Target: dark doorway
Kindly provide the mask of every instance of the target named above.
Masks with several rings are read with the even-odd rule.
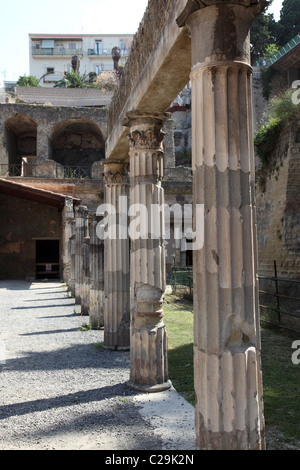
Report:
[[[59,244],[59,240],[36,240],[36,279],[60,279],[60,267]]]

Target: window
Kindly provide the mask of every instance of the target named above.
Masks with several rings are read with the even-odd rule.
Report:
[[[42,48],[52,48],[53,50],[54,46],[54,40],[42,40]]]
[[[100,73],[103,69],[103,65],[95,65],[95,72],[98,76]]]
[[[102,40],[96,40],[95,43],[95,47],[96,53],[97,55],[101,55],[102,53]]]
[[[76,48],[76,43],[69,43],[69,49],[75,50]]]

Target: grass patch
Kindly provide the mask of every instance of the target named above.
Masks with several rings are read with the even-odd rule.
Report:
[[[300,411],[300,403],[299,399],[300,391],[300,366],[293,364],[291,358],[293,351],[291,348],[293,338],[288,334],[279,330],[263,328],[261,333],[262,351],[263,387],[264,391],[264,409],[266,429],[272,431],[272,434],[279,436],[281,443],[276,444],[279,446],[285,444],[299,446],[300,440],[300,425],[299,421]],[[270,445],[274,446],[276,443],[271,442]]]
[[[293,350],[291,346],[294,339],[288,333],[275,329],[263,328],[261,332],[264,399],[264,410],[267,439],[267,449],[300,449],[300,425],[299,421],[300,411],[300,365],[293,365],[291,358]],[[192,301],[183,296],[167,295],[164,307],[164,320],[169,340],[169,350],[168,354],[169,366],[169,377],[177,391],[190,403],[195,407],[195,401],[193,371],[193,306]]]
[[[195,400],[193,373],[193,306],[191,301],[184,296],[176,295],[167,295],[164,307],[164,321],[166,325],[166,329],[168,334],[168,355],[169,377],[174,387],[186,400],[194,406]]]

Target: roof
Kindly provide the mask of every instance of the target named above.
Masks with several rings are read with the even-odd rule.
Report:
[[[286,70],[290,68],[296,68],[294,69],[300,68],[300,34],[298,34],[282,48],[275,54],[269,59],[270,66],[277,70]]]
[[[25,103],[48,104],[52,104],[53,106],[80,107],[108,106],[114,93],[112,92],[107,92],[105,93],[99,89],[95,88],[73,88],[27,87],[16,86],[16,94],[19,100]]]
[[[8,195],[32,201],[59,208],[57,209],[62,210],[65,206],[66,197],[71,198],[63,194],[57,193],[51,191],[38,188],[21,183],[13,181],[0,178],[0,193],[8,194]],[[72,197],[74,205],[81,203],[79,199]]]

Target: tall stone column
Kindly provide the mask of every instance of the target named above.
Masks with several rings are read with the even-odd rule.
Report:
[[[187,25],[191,35],[192,51],[191,83],[192,87],[192,122],[194,197],[194,207],[200,206],[204,209],[203,218],[194,219],[194,233],[204,228],[204,242],[199,244],[194,251],[194,316],[195,320],[194,365],[196,400],[196,444],[198,449],[264,449],[264,429],[260,356],[260,339],[257,285],[255,208],[254,193],[254,162],[253,147],[249,29],[252,21],[265,5],[265,1],[237,0],[222,2],[216,0],[196,1],[188,1],[185,11],[177,20],[179,26]]]
[[[104,241],[104,259],[105,267],[104,290],[104,346],[106,349],[119,350],[128,350],[130,346],[130,339],[129,335],[130,323],[129,285],[130,281],[129,252],[129,242],[127,229],[128,195],[129,183],[126,170],[127,163],[111,161],[104,164],[105,202],[112,217],[111,223],[108,223],[110,232],[106,234]]]
[[[93,215],[90,225],[90,278],[89,301],[89,308],[90,322],[93,329],[98,329],[104,327],[104,241],[97,234],[97,228],[100,222],[100,218],[95,215]]]
[[[76,304],[81,304],[82,300],[83,278],[84,268],[83,261],[84,263],[84,240],[87,234],[88,218],[88,210],[86,206],[77,206],[75,210],[76,220],[76,228],[75,251],[75,300]]]
[[[164,205],[164,191],[161,185],[163,174],[163,157],[162,142],[164,134],[161,130],[164,123],[170,117],[169,113],[156,114],[134,111],[128,114],[122,125],[129,127],[130,157],[130,209],[129,213],[131,217],[129,234],[131,242],[130,277],[131,281],[131,333],[130,347],[131,355],[129,384],[133,389],[150,392],[154,392],[170,388],[170,382],[168,378],[167,335],[163,321],[163,306],[166,283],[165,272],[164,219],[164,213],[158,209]]]
[[[68,286],[71,294],[75,299],[75,289],[76,267],[76,218],[74,218],[71,223],[71,232],[69,241],[70,263],[70,267],[69,282]]]

